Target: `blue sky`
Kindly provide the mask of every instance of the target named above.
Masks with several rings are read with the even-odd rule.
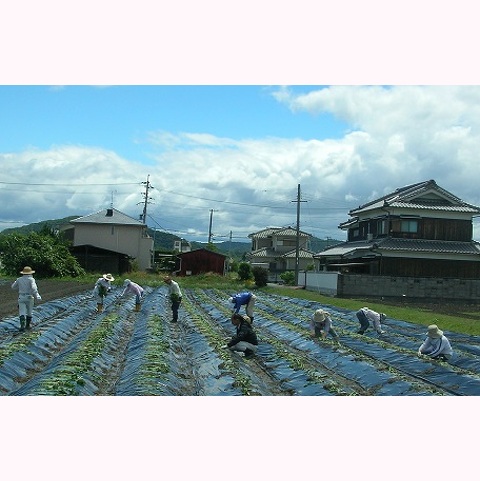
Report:
[[[0,157],[3,167],[0,177],[0,229],[73,215],[81,216],[112,206],[138,219],[142,209],[144,183],[148,179],[153,187],[147,208],[149,226],[192,240],[207,241],[211,210],[213,218],[212,232],[215,242],[231,238],[248,243],[248,234],[266,227],[296,225],[296,196],[299,183],[301,190],[301,229],[320,238],[344,239],[346,234],[337,227],[348,218],[348,210],[405,185],[431,179],[467,202],[480,206],[479,179],[475,163],[480,144],[478,105],[480,101],[480,87],[458,86],[331,86],[201,85],[153,86],[21,85],[0,87]]]
[[[320,16],[314,2],[299,0],[294,10],[281,3],[245,3],[234,12],[221,1],[187,2],[160,7],[154,2],[139,0],[132,11],[128,3],[119,5],[113,14],[109,6],[98,3],[76,10],[74,19],[66,6],[48,0],[40,5],[32,3],[25,18],[23,2],[4,7],[6,19],[0,38],[8,47],[3,53],[0,92],[0,202],[0,229],[72,215],[85,215],[111,206],[137,218],[142,211],[144,184],[148,175],[152,186],[147,222],[153,227],[193,240],[206,241],[212,212],[214,241],[229,237],[248,242],[248,234],[265,227],[295,225],[297,185],[301,185],[301,229],[320,238],[345,239],[338,225],[348,219],[348,210],[402,186],[431,179],[469,203],[480,205],[477,157],[480,146],[479,124],[480,80],[472,58],[476,55],[472,33],[477,29],[467,1],[459,0],[460,24],[450,10],[439,6],[432,25],[430,7],[404,1],[393,17],[375,1],[338,3],[322,7]],[[26,35],[18,36],[17,19]]]

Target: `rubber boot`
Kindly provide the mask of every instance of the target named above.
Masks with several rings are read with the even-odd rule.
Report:
[[[24,331],[25,329],[25,316],[21,315],[20,318],[20,331]]]
[[[103,304],[97,304],[97,313],[101,313],[103,310]]]
[[[30,316],[26,316],[26,329],[29,330],[31,329],[31,325],[32,317]]]
[[[135,306],[135,311],[138,312],[141,310],[141,305],[140,303],[136,303]]]

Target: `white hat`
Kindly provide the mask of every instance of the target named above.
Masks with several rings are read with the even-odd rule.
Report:
[[[431,338],[441,338],[443,335],[443,331],[440,330],[437,325],[433,324],[434,325],[429,325],[428,328],[427,336]]]
[[[327,314],[324,310],[320,309],[317,309],[314,314],[314,320],[317,322],[322,322],[326,320]]]
[[[228,302],[233,303],[234,302],[234,298],[233,297],[229,297]]]
[[[115,280],[113,276],[109,273],[105,274],[103,276],[104,280],[105,279],[112,282]]]

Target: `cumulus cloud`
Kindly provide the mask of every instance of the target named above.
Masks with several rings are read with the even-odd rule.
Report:
[[[149,225],[188,237],[207,240],[210,215],[213,211],[213,231],[218,241],[230,236],[247,241],[247,234],[268,226],[295,225],[297,185],[301,184],[301,228],[321,238],[327,237],[345,239],[337,224],[348,219],[348,211],[361,204],[405,185],[431,179],[467,202],[480,206],[479,179],[476,156],[480,146],[480,87],[376,86],[331,86],[299,94],[294,87],[282,87],[271,93],[278,103],[293,112],[316,116],[326,114],[341,120],[349,127],[341,138],[324,140],[320,131],[317,138],[231,138],[219,136],[214,132],[169,132],[165,130],[145,133],[148,143],[142,145],[151,160],[148,166],[122,157],[113,151],[87,146],[60,145],[44,151],[30,150],[15,154],[0,154],[3,172],[0,194],[4,219],[31,222],[70,215],[82,215],[107,207],[113,202],[115,207],[136,218],[142,210],[144,183],[148,174],[154,187],[148,207]],[[22,186],[22,182],[48,184]]]

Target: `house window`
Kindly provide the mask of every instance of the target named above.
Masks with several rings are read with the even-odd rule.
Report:
[[[418,221],[416,220],[402,220],[401,223],[401,232],[408,233],[417,233],[418,229]]]
[[[377,235],[387,234],[387,221],[385,220],[379,220],[377,224]]]

